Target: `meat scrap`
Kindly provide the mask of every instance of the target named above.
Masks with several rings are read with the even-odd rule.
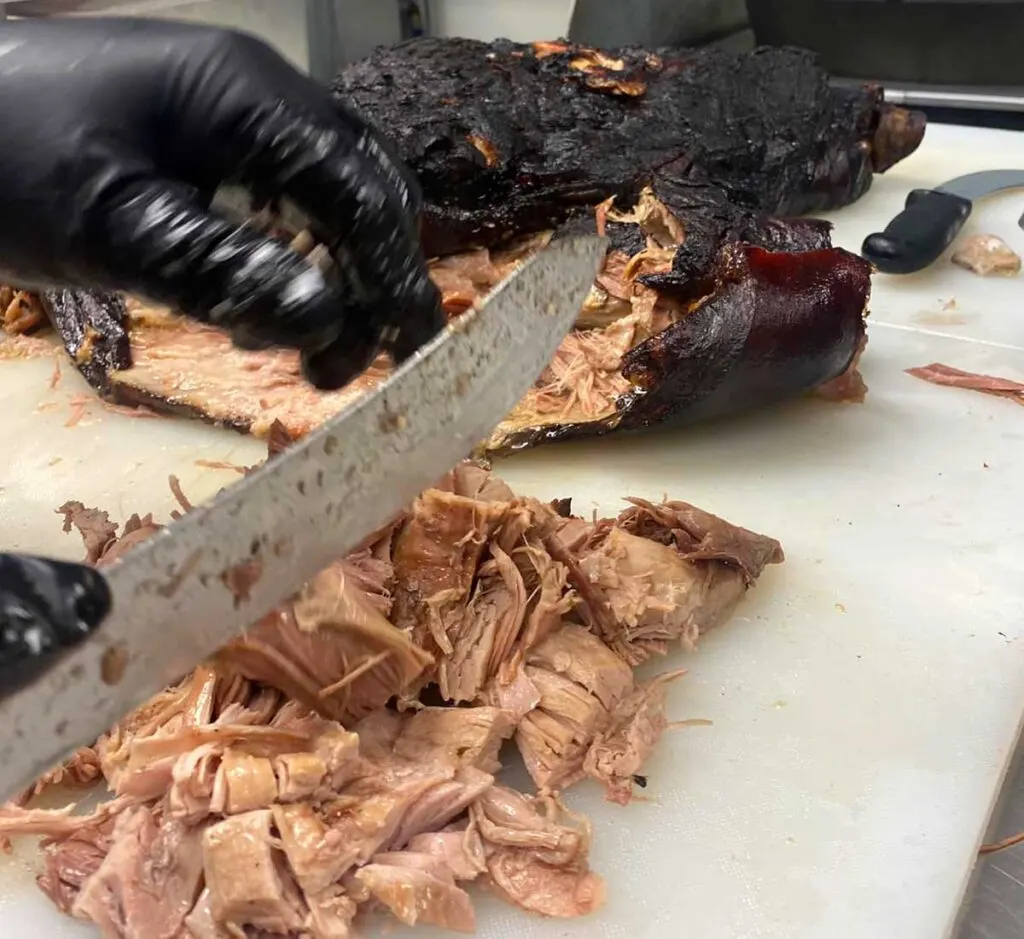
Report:
[[[963,239],[954,251],[951,257],[953,263],[980,276],[1015,276],[1021,271],[1021,258],[998,236],[990,234],[973,234]]]
[[[939,363],[933,363],[927,366],[906,369],[907,374],[931,383],[976,391],[1014,401],[1019,404],[1024,404],[1024,383],[1002,378],[964,371]]]
[[[0,285],[0,328],[10,335],[28,334],[35,331],[47,323],[46,315],[37,296],[28,292]]]
[[[604,903],[605,883],[590,867],[591,825],[562,804],[560,791],[587,776],[603,784],[609,800],[625,805],[648,780],[641,770],[666,728],[667,687],[684,673],[675,668],[640,683],[632,667],[678,643],[691,647],[700,633],[722,621],[767,565],[783,560],[778,543],[681,502],[635,500],[617,519],[586,520],[572,516],[568,499],[549,504],[517,496],[503,481],[469,463],[459,466],[347,558],[337,560],[294,596],[171,688],[156,695],[14,804],[0,808],[0,837],[42,835],[39,886],[61,911],[96,925],[105,939],[231,939],[349,939],[360,910],[383,909],[404,925],[426,924],[469,933],[477,926],[470,885],[477,882],[515,906],[540,915],[566,918],[591,914]],[[61,508],[66,530],[79,529],[90,564],[107,565],[161,527],[135,515],[120,529],[105,513],[71,501]],[[28,804],[35,791],[58,781],[85,785],[100,779],[114,797],[86,815]],[[517,745],[538,792],[529,795],[499,784],[503,744]]]

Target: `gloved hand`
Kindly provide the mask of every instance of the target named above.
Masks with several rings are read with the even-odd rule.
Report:
[[[439,294],[427,277],[417,235],[418,191],[407,171],[391,156],[386,143],[347,108],[258,39],[219,29],[160,20],[74,19],[0,23],[0,278],[24,285],[57,285],[132,291],[229,330],[237,343],[251,349],[280,344],[301,349],[307,376],[321,387],[338,387],[368,365],[382,347],[403,359],[443,327]],[[259,199],[286,197],[310,219],[338,263],[327,277],[287,246],[210,213],[209,202],[223,181],[243,185]]]
[[[89,566],[20,555],[0,554],[0,697],[28,683],[64,651],[82,640],[103,621],[110,609],[111,600],[108,588],[101,574]]]

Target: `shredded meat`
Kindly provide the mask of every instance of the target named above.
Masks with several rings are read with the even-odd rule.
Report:
[[[1020,404],[1024,404],[1024,383],[1002,378],[964,371],[939,363],[934,363],[928,366],[911,368],[906,370],[910,375],[935,384],[977,391],[994,396],[1006,398]]]
[[[362,907],[382,908],[406,925],[426,924],[469,933],[477,924],[468,885],[477,881],[516,906],[546,917],[589,915],[604,902],[604,882],[589,866],[590,826],[561,804],[557,792],[588,775],[605,786],[609,800],[625,804],[666,724],[667,689],[680,668],[638,684],[631,666],[721,621],[767,564],[782,561],[779,544],[681,502],[652,503],[636,499],[618,518],[589,522],[572,516],[568,499],[549,504],[519,497],[488,471],[469,463],[457,467],[397,518],[177,685],[155,696],[13,804],[0,808],[0,836],[43,835],[40,887],[61,911],[97,925],[105,939],[351,939],[354,918]],[[120,529],[105,513],[71,501],[61,508],[66,530],[79,529],[91,564],[108,565],[161,527],[151,518],[134,516]],[[102,778],[113,797],[87,815],[26,804],[43,786],[58,783],[90,784]],[[540,794],[531,798],[497,783],[504,743],[516,744]],[[496,259],[480,253],[476,278],[491,278]],[[179,491],[182,512],[192,506]]]
[[[0,285],[0,326],[7,334],[14,335],[31,333],[48,322],[45,313],[36,295],[6,286]]]

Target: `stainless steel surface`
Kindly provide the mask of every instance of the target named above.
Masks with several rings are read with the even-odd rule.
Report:
[[[1010,169],[1008,170],[987,170],[969,174],[949,181],[935,188],[939,191],[947,192],[972,201],[1003,190],[1024,187],[1024,169]]]
[[[5,0],[0,0],[0,18],[8,5],[9,16],[28,17],[103,15],[156,16],[244,29],[264,38],[296,64],[322,82],[330,82],[342,64],[362,58],[377,46],[396,43],[402,38],[398,0],[264,0],[258,3],[253,0]]]
[[[570,327],[595,277],[605,248],[600,238],[573,238],[556,242],[497,287],[481,310],[466,314],[384,382],[303,441],[158,534],[106,572],[115,600],[112,614],[97,631],[35,683],[0,701],[0,798],[15,794],[77,746],[90,742],[153,692],[174,681],[230,638],[259,619],[333,561],[345,555],[471,451],[515,405],[545,367]],[[241,579],[248,590],[232,589]]]
[[[14,16],[52,16],[82,14],[93,14],[107,12],[117,14],[128,8],[132,8],[132,12],[153,12],[186,5],[190,0],[4,0],[4,5],[13,8],[7,11]]]
[[[976,868],[973,885],[963,909],[959,927],[955,934],[956,939],[1020,939],[1024,934],[1024,842],[981,857]],[[1024,742],[1018,748],[989,831],[985,839],[986,843],[994,844],[1024,832]]]
[[[943,86],[878,80],[874,83],[884,86],[886,101],[893,104],[912,107],[936,107],[975,110],[1010,111],[1024,111],[1024,88],[1017,87],[957,86]],[[833,78],[833,83],[839,86],[856,87],[869,83],[862,79],[837,78]]]
[[[1024,98],[1019,89],[969,91],[922,87],[918,88],[885,86],[885,100],[893,104],[915,107],[935,107],[956,108],[973,110],[1020,111],[1024,110]]]
[[[622,0],[576,0],[569,25],[569,38],[580,43],[608,47],[636,44],[651,47],[697,45],[739,32],[747,27],[747,8],[745,0]]]

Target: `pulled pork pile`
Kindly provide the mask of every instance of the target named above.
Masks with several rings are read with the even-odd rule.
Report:
[[[0,809],[0,836],[43,835],[40,886],[63,912],[95,924],[107,939],[346,939],[359,910],[382,907],[402,922],[473,931],[476,919],[465,884],[477,881],[522,910],[568,918],[591,912],[603,902],[603,883],[588,865],[590,828],[561,804],[560,791],[587,776],[602,783],[611,801],[627,804],[644,763],[665,728],[665,688],[680,670],[639,683],[632,667],[723,622],[766,565],[783,560],[779,544],[683,503],[634,501],[618,518],[589,522],[571,515],[566,500],[549,505],[515,495],[500,479],[465,463],[350,556],[328,568],[294,598],[40,782],[23,800]],[[160,528],[151,518],[133,517],[120,532],[105,513],[70,502],[59,511],[82,532],[90,561],[102,566]],[[27,799],[50,783],[91,786],[101,775],[113,797],[89,815],[31,808]],[[513,740],[537,788],[535,796],[515,791],[497,781],[501,746]]]

